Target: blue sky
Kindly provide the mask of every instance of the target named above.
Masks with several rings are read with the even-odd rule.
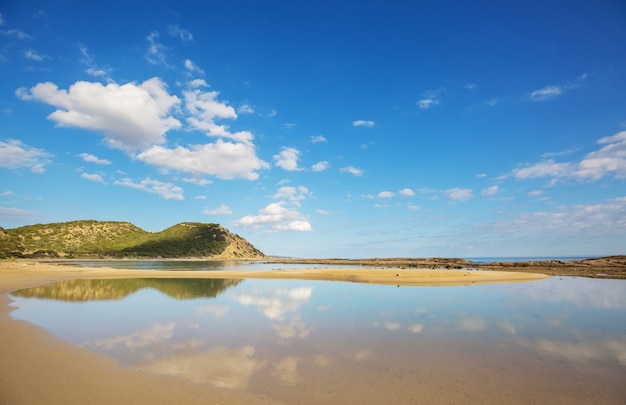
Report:
[[[306,257],[555,256],[624,254],[626,235],[626,4],[620,0],[499,2],[495,1],[270,1],[145,2],[7,1],[0,6],[0,225],[4,228],[81,219],[129,221],[149,231],[158,231],[182,221],[217,222],[244,237],[267,254]]]

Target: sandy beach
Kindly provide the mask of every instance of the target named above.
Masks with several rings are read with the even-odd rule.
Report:
[[[195,278],[249,278],[326,280],[401,285],[459,285],[479,283],[519,282],[547,278],[541,274],[486,271],[444,270],[348,269],[279,270],[246,272],[234,271],[207,272],[179,271],[147,271],[76,267],[17,260],[0,261],[0,359],[0,404],[99,404],[122,403],[146,404],[197,403],[233,404],[274,403],[271,399],[255,397],[245,393],[192,383],[181,379],[155,375],[120,366],[113,360],[73,346],[26,322],[15,320],[10,317],[11,299],[8,293],[17,289],[77,278]]]

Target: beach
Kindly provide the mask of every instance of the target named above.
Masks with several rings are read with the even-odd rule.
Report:
[[[0,337],[0,404],[68,404],[89,403],[94,404],[127,403],[143,404],[168,403],[262,404],[273,403],[272,399],[254,396],[241,392],[193,383],[183,379],[151,374],[121,366],[116,361],[69,344],[39,328],[26,322],[12,319],[9,292],[19,289],[73,279],[124,278],[247,278],[321,280],[402,285],[460,285],[478,283],[497,283],[536,280],[548,277],[541,274],[454,270],[345,269],[320,269],[241,272],[237,271],[204,272],[182,271],[147,271],[94,268],[60,265],[24,260],[6,260],[0,262]]]

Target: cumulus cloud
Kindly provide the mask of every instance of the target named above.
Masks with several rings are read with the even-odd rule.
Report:
[[[626,178],[626,131],[622,131],[614,135],[602,138],[597,142],[604,146],[597,150],[589,153],[581,161],[557,162],[553,159],[549,159],[523,168],[513,170],[513,176],[518,179],[540,178],[545,177],[551,177],[555,180],[561,178],[571,178],[581,181],[594,181],[611,174],[618,178]]]
[[[103,165],[108,165],[112,163],[110,161],[105,159],[101,159],[91,154],[86,153],[82,153],[77,156],[80,156],[85,162],[98,164]]]
[[[148,49],[146,52],[145,57],[148,62],[155,65],[159,64],[168,65],[167,58],[165,53],[167,49],[165,46],[158,41],[160,34],[156,31],[151,31],[147,38],[148,44]]]
[[[320,161],[312,166],[312,171],[316,172],[320,172],[325,170],[328,169],[329,165],[329,162],[327,161]]]
[[[256,112],[254,108],[248,102],[244,102],[238,107],[237,112],[237,113],[242,114],[253,114]]]
[[[492,196],[498,193],[499,189],[499,186],[497,185],[493,185],[481,191],[481,195],[486,196]]]
[[[43,150],[26,145],[20,141],[10,139],[6,141],[8,142],[0,141],[0,167],[11,169],[28,168],[34,173],[43,173],[45,170],[44,166],[50,163],[49,158],[52,156]]]
[[[125,178],[116,181],[112,184],[128,187],[135,189],[140,190],[159,195],[164,199],[183,200],[183,189],[171,183],[167,183],[156,180],[153,180],[149,178],[145,179],[138,183],[134,183],[130,178]]]
[[[165,84],[159,78],[152,78],[140,84],[132,83],[121,85],[111,83],[104,85],[100,83],[80,81],[70,86],[69,90],[62,90],[52,83],[40,83],[30,89],[21,88],[15,93],[23,100],[33,100],[40,101],[59,108],[47,117],[61,126],[75,127],[103,132],[108,146],[130,152],[155,144],[163,144],[166,131],[180,127],[181,123],[169,113],[180,104],[178,97],[170,95]]]
[[[301,186],[295,187],[289,186],[285,186],[280,188],[276,194],[273,197],[277,199],[286,200],[291,202],[298,206],[300,205],[300,201],[304,200],[311,194],[307,187]]]
[[[406,188],[399,191],[400,196],[401,195],[410,197],[411,196],[415,196],[415,192],[411,189],[410,188]]]
[[[390,191],[383,191],[378,194],[378,198],[391,198],[395,196],[395,193],[394,193]]]
[[[432,107],[441,103],[440,96],[445,90],[443,87],[438,89],[430,90],[422,94],[422,98],[417,101],[418,107],[422,109],[428,109]]]
[[[43,55],[32,49],[28,49],[23,52],[25,58],[33,61],[40,62],[44,61],[46,59],[50,57]]]
[[[83,173],[82,172],[81,177],[87,180],[95,182],[104,183],[104,180],[101,175],[97,174],[93,174]]]
[[[495,223],[493,232],[506,234],[511,233],[517,234],[522,233],[542,235],[549,234],[558,237],[584,236],[585,238],[605,236],[624,237],[626,228],[626,196],[606,200],[596,204],[580,204],[572,206],[562,206],[552,211],[544,211],[520,213],[508,220]]]
[[[216,100],[220,92],[214,91],[204,91],[199,87],[209,87],[204,80],[195,80],[191,82],[192,88],[183,92],[186,110],[192,115],[186,119],[191,127],[206,132],[209,136],[229,138],[238,142],[251,143],[253,136],[250,132],[246,131],[231,133],[226,125],[220,125],[216,123],[217,120],[228,119],[235,119],[238,117],[234,108],[226,103]]]
[[[226,205],[222,204],[218,208],[212,209],[206,209],[201,213],[208,215],[230,215],[232,214],[232,210]]]
[[[79,61],[87,67],[86,72],[90,75],[95,77],[108,79],[112,69],[108,68],[103,68],[96,65],[94,56],[90,53],[87,47],[83,45],[79,45],[79,50],[81,54]]]
[[[7,30],[0,30],[0,34],[4,36],[10,37],[14,37],[21,40],[33,39],[31,38],[33,37],[19,29],[11,29]]]
[[[320,135],[316,135],[318,136],[311,136],[310,138],[312,143],[323,143],[327,142],[327,140],[324,136]]]
[[[352,174],[356,176],[362,176],[364,175],[364,171],[363,170],[352,166],[348,166],[340,169],[340,172],[343,172]]]
[[[189,74],[194,74],[204,75],[204,71],[196,65],[195,65],[193,61],[186,59],[184,62],[184,66],[186,70],[187,70]]]
[[[185,29],[181,28],[177,25],[172,25],[168,26],[168,34],[173,37],[176,38],[180,39],[184,42],[189,42],[193,40],[193,36],[192,33]]]
[[[375,126],[375,121],[367,120],[354,120],[352,124],[357,127],[366,127],[371,128]]]
[[[258,180],[259,174],[255,171],[269,168],[268,164],[257,157],[254,146],[250,144],[226,142],[219,139],[214,143],[199,145],[193,145],[189,148],[179,146],[172,149],[156,145],[140,153],[136,157],[140,160],[150,164],[162,167],[197,174],[209,174],[225,179],[242,178],[250,180]]]
[[[272,157],[274,161],[276,166],[289,171],[298,171],[303,170],[298,167],[298,160],[300,155],[300,151],[294,148],[288,147],[283,147],[280,153]]]
[[[286,289],[273,289],[267,292],[253,291],[237,295],[236,300],[241,304],[245,306],[254,306],[260,312],[269,319],[279,321],[284,320],[286,313],[295,312],[302,306],[309,302],[313,291],[313,287],[297,287]]]
[[[283,201],[268,204],[265,208],[259,210],[259,215],[248,215],[236,221],[235,225],[245,228],[258,229],[266,229],[269,231],[283,231],[287,230],[294,231],[313,231],[308,218],[296,210],[290,209],[285,206],[287,203]]]
[[[473,197],[473,192],[471,189],[457,188],[448,189],[443,191],[443,194],[447,196],[450,200],[463,202],[468,200]]]

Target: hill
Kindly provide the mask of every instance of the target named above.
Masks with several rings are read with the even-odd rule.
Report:
[[[121,222],[86,220],[32,225],[10,229],[0,228],[0,257],[28,257],[33,258],[56,257],[78,258],[83,257],[140,258],[203,258],[248,259],[263,258],[264,254],[244,239],[218,224],[187,222],[177,224],[160,232],[148,232],[128,222]]]

